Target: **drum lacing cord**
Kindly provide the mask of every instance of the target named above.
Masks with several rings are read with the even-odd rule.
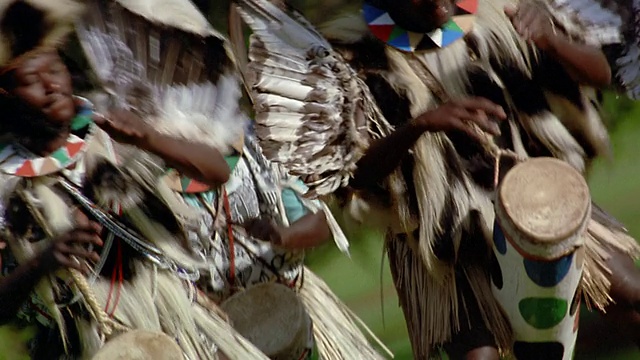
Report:
[[[292,289],[297,288],[298,277],[292,281],[286,281],[280,276],[279,272],[263,259],[246,246],[240,241],[236,244],[233,232],[233,227],[240,225],[233,222],[231,213],[229,197],[227,191],[222,186],[222,191],[218,191],[218,204],[215,209],[200,195],[197,197],[200,203],[211,215],[213,219],[213,226],[216,226],[221,212],[224,208],[226,220],[225,220],[227,228],[229,241],[230,265],[230,274],[228,280],[233,288],[235,285],[235,277],[236,273],[235,260],[235,246],[237,245],[243,248],[246,252],[252,256],[254,260],[258,261],[267,269],[278,278],[278,282]],[[301,275],[304,273],[301,270]],[[235,292],[232,288],[232,293]]]
[[[130,329],[111,319],[101,307],[84,276],[77,269],[67,269],[72,279],[79,291],[83,296],[88,307],[98,324],[100,333],[105,336],[110,336],[116,331],[121,333]],[[26,204],[29,210],[48,238],[53,239],[54,235],[41,213],[25,193],[24,189],[17,189],[18,194]]]

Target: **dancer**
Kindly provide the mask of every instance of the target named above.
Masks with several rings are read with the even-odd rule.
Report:
[[[225,38],[213,29],[189,0],[147,1],[93,1],[91,14],[78,27],[79,38],[105,90],[115,98],[142,112],[154,108],[171,115],[159,119],[146,114],[156,129],[171,129],[171,133],[181,133],[184,138],[213,146],[214,157],[224,157],[232,174],[222,186],[210,186],[179,170],[169,169],[165,181],[191,208],[201,213],[202,217],[196,228],[191,227],[190,238],[193,249],[208,266],[198,284],[202,293],[225,310],[240,333],[248,338],[270,358],[308,358],[311,354],[315,336],[321,357],[330,359],[381,358],[355,325],[353,316],[322,281],[303,266],[304,250],[323,244],[332,236],[342,251],[348,252],[348,243],[328,209],[322,202],[303,198],[306,188],[302,182],[266,161],[249,126],[248,118],[240,110],[241,89],[234,61]],[[125,24],[136,32],[120,28],[116,24]],[[146,44],[131,47],[126,44]]]
[[[29,345],[32,358],[92,358],[105,343],[124,333],[124,338],[138,342],[119,350],[156,354],[158,341],[167,343],[165,358],[215,359],[219,339],[226,353],[234,358],[261,359],[266,358],[244,339],[234,337],[218,308],[197,303],[193,295],[194,284],[204,264],[193,257],[180,224],[194,214],[172,202],[171,192],[161,181],[166,164],[213,186],[225,182],[230,174],[224,159],[206,144],[194,143],[165,132],[159,132],[129,111],[115,110],[97,116],[87,100],[73,96],[72,78],[56,52],[84,7],[76,1],[11,0],[0,2],[2,37],[0,52],[2,67],[0,78],[3,115],[0,172],[2,211],[2,277],[0,281],[0,320],[38,326],[38,333]]]
[[[341,198],[347,211],[365,226],[380,226],[388,233],[387,246],[393,275],[408,325],[415,359],[425,359],[443,344],[454,358],[498,358],[498,352],[511,352],[513,341],[511,325],[494,297],[489,276],[491,234],[494,221],[493,189],[513,158],[554,156],[584,173],[592,158],[609,152],[608,136],[594,105],[598,102],[591,87],[607,86],[611,76],[605,55],[597,48],[574,42],[534,4],[518,6],[508,1],[366,1],[362,13],[319,25],[319,33],[292,9],[278,9],[267,1],[237,0],[237,4],[253,33],[249,53],[250,63],[245,77],[256,103],[257,133],[267,157],[306,178],[314,195],[335,194]],[[603,310],[611,300],[634,304],[638,298],[635,284],[621,281],[634,270],[629,261],[640,253],[637,245],[616,222],[594,206],[585,246],[586,258],[581,286],[588,304]],[[627,260],[624,267],[613,266],[610,255]]]

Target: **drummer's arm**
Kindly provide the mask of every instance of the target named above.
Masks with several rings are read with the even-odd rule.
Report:
[[[600,88],[609,86],[611,82],[612,72],[604,52],[599,48],[571,41],[568,37],[559,33],[549,38],[549,46],[546,51],[562,65],[573,80],[579,83]]]
[[[316,213],[310,213],[305,215],[296,221],[290,224],[290,226],[282,229],[281,247],[293,250],[302,250],[319,246],[327,242],[331,238],[331,234],[324,211],[320,211]]]
[[[44,275],[46,271],[37,257],[19,266],[8,275],[0,278],[0,325],[6,324],[14,319],[18,310],[28,299],[32,291]]]
[[[319,211],[315,213],[310,213],[303,205],[298,195],[293,189],[285,188],[282,192],[282,197],[286,213],[290,226],[281,228],[281,242],[280,246],[292,250],[301,250],[315,247],[323,244],[331,239],[331,232],[324,211]]]
[[[573,41],[565,34],[555,28],[554,21],[546,11],[540,9],[535,2],[524,2],[517,7],[507,6],[504,11],[510,19],[516,31],[526,40],[531,41],[544,53],[549,55],[561,64],[573,80],[582,84],[597,87],[607,87],[611,82],[611,69],[604,53],[600,48]]]

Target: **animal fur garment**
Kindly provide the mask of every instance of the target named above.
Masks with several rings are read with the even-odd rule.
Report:
[[[73,22],[83,11],[82,1],[66,0],[0,0],[0,66],[5,66],[11,60],[27,52],[40,47],[57,47],[73,29]],[[24,24],[30,24],[26,28]]]
[[[258,134],[267,156],[294,173],[308,176],[310,186],[320,195],[331,193],[348,183],[356,164],[371,140],[388,135],[393,129],[448,100],[480,95],[502,106],[508,114],[508,120],[501,123],[501,135],[490,140],[492,146],[510,149],[521,158],[551,156],[564,160],[584,174],[593,157],[610,154],[610,142],[598,111],[598,93],[592,89],[578,85],[554,59],[532,47],[518,36],[502,9],[515,2],[502,0],[480,1],[473,28],[463,40],[433,51],[406,53],[386,45],[372,36],[361,14],[349,14],[318,25],[316,30],[294,11],[277,7],[264,0],[235,0],[242,15],[253,32],[249,53],[250,62],[246,78],[256,104]],[[494,187],[495,157],[487,151],[487,144],[478,144],[463,133],[424,133],[401,165],[379,187],[351,192],[342,201],[345,209],[365,226],[389,232],[388,249],[395,280],[408,323],[415,358],[423,359],[429,356],[434,347],[447,341],[466,324],[461,322],[470,306],[476,304],[488,328],[492,330],[502,352],[509,352],[512,336],[510,327],[491,292],[487,268],[494,214],[492,199]],[[602,308],[609,300],[603,245],[613,246],[635,257],[640,254],[638,244],[628,241],[626,233],[605,226],[607,234],[587,237],[586,246],[590,259],[583,285],[591,304]],[[590,230],[594,232],[603,219],[594,216]],[[469,287],[474,297],[461,298],[461,289]],[[319,158],[329,161],[320,165]]]

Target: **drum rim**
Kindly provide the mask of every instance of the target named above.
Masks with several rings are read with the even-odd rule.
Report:
[[[154,337],[158,337],[163,343],[163,351],[172,351],[181,358],[184,356],[183,351],[178,343],[167,333],[160,331],[154,331],[143,329],[133,329],[117,335],[105,342],[96,353],[91,356],[91,359],[95,359],[106,354],[111,349],[120,349],[120,343],[125,339],[131,338],[138,334],[152,335]],[[166,342],[170,342],[174,346],[167,346]],[[110,353],[109,356],[113,356]]]
[[[301,330],[295,333],[291,338],[289,342],[279,349],[277,354],[265,354],[277,358],[279,358],[283,353],[296,352],[301,348],[301,353],[306,347],[305,340],[309,335],[311,330],[309,326],[311,319],[302,301],[294,290],[283,284],[276,282],[267,282],[250,286],[226,299],[220,304],[220,308],[228,315],[234,328],[232,316],[224,305],[229,303],[229,302],[247,295],[247,291],[255,291],[261,288],[275,287],[284,290],[286,290],[285,293],[290,293],[295,297],[296,301],[297,307],[301,314],[299,323]],[[245,337],[245,335],[236,329],[241,336]]]
[[[569,239],[574,238],[577,233],[581,235],[584,231],[585,223],[587,223],[591,213],[591,199],[588,185],[582,174],[569,164],[564,161],[555,158],[547,157],[528,159],[527,161],[516,165],[506,174],[497,192],[496,207],[501,209],[500,214],[500,224],[508,221],[510,230],[515,230],[517,235],[527,238],[537,244],[545,244],[552,246]],[[505,199],[506,195],[503,192],[503,184],[517,174],[513,171],[525,165],[529,165],[542,162],[549,162],[560,168],[563,168],[577,175],[576,179],[580,179],[581,186],[587,196],[583,204],[585,208],[576,227],[565,229],[553,235],[535,234],[529,229],[513,220],[513,215],[505,205]]]
[[[589,203],[589,209],[581,226],[575,234],[560,241],[552,243],[548,242],[543,246],[536,242],[527,240],[531,238],[520,232],[505,215],[504,210],[500,205],[496,206],[496,225],[501,227],[505,238],[516,250],[521,256],[527,259],[537,261],[554,261],[564,257],[574,252],[579,248],[584,246],[584,237],[587,230],[591,213],[591,203]]]

